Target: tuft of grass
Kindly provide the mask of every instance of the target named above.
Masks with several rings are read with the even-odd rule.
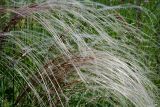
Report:
[[[4,26],[0,34],[1,45],[0,75],[5,79],[1,85],[3,89],[4,84],[10,86],[14,94],[13,97],[13,102],[4,95],[1,96],[3,106],[11,105],[23,107],[24,106],[49,106],[54,107],[91,106],[89,107],[98,106],[120,106],[153,107],[157,105],[157,87],[148,79],[147,75],[152,72],[148,65],[143,60],[148,61],[146,57],[147,53],[142,49],[136,48],[142,44],[149,44],[154,47],[156,47],[155,41],[149,36],[138,28],[128,23],[125,18],[117,12],[122,9],[135,8],[141,9],[142,8],[131,5],[113,6],[108,6],[98,3],[89,1],[61,0],[48,0],[44,2],[33,4],[16,4],[20,7],[12,8],[14,7],[7,8],[1,7],[2,15],[1,19],[3,19],[8,12],[11,17],[6,26]],[[12,87],[9,81],[12,77],[14,86]],[[147,15],[148,11],[142,9]],[[5,91],[1,90],[2,95]]]

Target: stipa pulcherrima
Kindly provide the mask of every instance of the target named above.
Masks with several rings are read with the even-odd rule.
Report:
[[[71,99],[78,93],[91,93],[87,96],[83,96],[81,100],[86,100],[85,103],[95,102],[102,98],[107,102],[105,106],[121,106],[152,107],[156,106],[156,101],[155,97],[156,91],[156,86],[144,75],[150,71],[146,65],[141,61],[144,57],[138,53],[144,53],[137,50],[135,43],[139,43],[147,41],[147,35],[138,29],[126,22],[125,19],[115,10],[120,9],[129,8],[129,6],[116,6],[110,7],[94,2],[89,2],[70,0],[49,0],[44,2],[36,4],[21,5],[21,7],[15,8],[0,8],[0,12],[4,13],[8,12],[14,14],[7,26],[6,25],[0,34],[1,48],[1,65],[10,71],[14,70],[17,75],[15,83],[20,84],[25,84],[24,89],[23,87],[15,89],[17,93],[14,104],[17,106],[22,106],[24,100],[31,99],[32,106],[61,106],[63,107],[70,106]],[[76,106],[81,106],[80,100],[78,101]],[[21,81],[25,81],[25,83],[21,83]]]

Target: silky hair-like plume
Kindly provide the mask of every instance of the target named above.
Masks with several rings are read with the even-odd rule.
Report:
[[[148,68],[143,61],[145,52],[137,49],[139,43],[147,42],[151,39],[146,34],[135,27],[127,23],[123,17],[115,10],[128,8],[132,8],[135,6],[116,6],[111,7],[100,4],[99,3],[70,0],[50,0],[36,4],[21,5],[21,7],[15,8],[0,8],[0,11],[8,12],[14,15],[8,25],[4,28],[0,34],[3,38],[0,38],[1,43],[1,59],[0,64],[9,71],[14,70],[16,75],[16,83],[20,85],[24,84],[24,87],[18,87],[16,91],[19,91],[16,95],[15,105],[21,106],[23,100],[31,99],[33,106],[47,106],[54,107],[61,106],[63,107],[70,106],[70,102],[73,96],[77,94],[77,92],[84,93],[92,93],[93,95],[84,98],[87,103],[96,101],[96,99],[104,98],[108,105],[117,106],[121,106],[152,107],[156,106],[156,101],[155,97],[156,91],[156,86],[147,78],[146,74],[152,71]],[[82,105],[78,101],[77,106]],[[84,89],[82,91],[76,88]],[[0,71],[4,73],[8,71]]]

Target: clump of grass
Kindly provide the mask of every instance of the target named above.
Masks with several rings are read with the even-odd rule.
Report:
[[[139,43],[148,43],[150,39],[148,35],[131,25],[127,23],[123,17],[116,13],[116,9],[125,8],[120,6],[110,7],[94,2],[83,2],[71,0],[69,1],[62,0],[58,1],[53,1],[49,0],[38,4],[31,4],[20,7],[13,10],[0,8],[0,11],[6,11],[11,12],[14,16],[6,27],[2,31],[3,37],[8,37],[0,39],[4,41],[3,47],[1,50],[1,65],[7,70],[2,73],[14,71],[15,76],[14,78],[18,88],[15,88],[16,95],[14,104],[17,106],[24,106],[25,104],[35,106],[68,106],[73,105],[70,103],[74,103],[79,106],[94,105],[94,101],[104,101],[104,106],[128,106],[145,107],[156,106],[156,86],[145,75],[152,71],[143,63],[145,52],[136,48]],[[71,100],[79,93],[83,93],[84,96],[80,97],[79,102]],[[22,83],[24,87],[20,86]]]

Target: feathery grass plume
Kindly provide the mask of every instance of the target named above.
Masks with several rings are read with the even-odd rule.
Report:
[[[137,45],[141,43],[149,43],[149,37],[143,32],[126,22],[123,17],[116,13],[116,9],[122,9],[125,7],[117,6],[109,7],[98,3],[87,1],[89,2],[70,0],[49,0],[41,3],[25,5],[14,9],[7,8],[7,10],[2,8],[0,11],[5,11],[10,12],[13,16],[8,24],[2,32],[4,37],[5,37],[2,51],[1,52],[1,59],[0,63],[3,69],[0,71],[2,75],[7,75],[14,70],[15,74],[15,82],[16,86],[15,91],[16,93],[15,106],[46,106],[55,107],[60,106],[64,107],[79,106],[95,106],[99,101],[103,101],[104,106],[120,106],[153,107],[157,104],[155,97],[156,91],[156,87],[145,75],[151,71],[144,63],[143,51],[137,49]],[[78,97],[78,101],[74,100]]]

